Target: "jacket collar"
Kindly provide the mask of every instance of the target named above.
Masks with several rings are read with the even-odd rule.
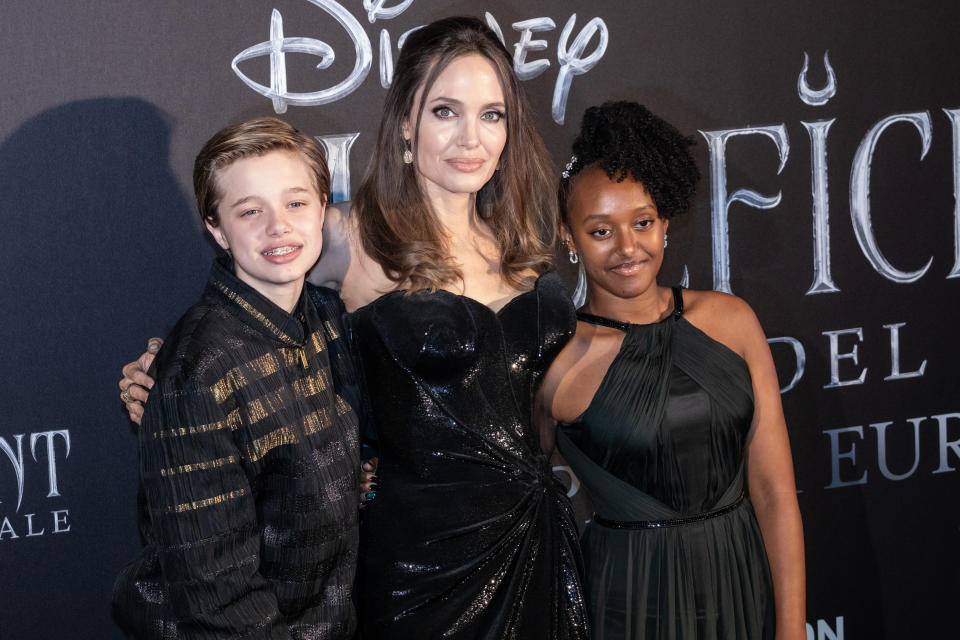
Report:
[[[306,306],[309,302],[303,291],[292,313],[286,312],[235,275],[233,260],[228,256],[218,256],[213,263],[207,285],[207,294],[219,299],[236,317],[259,333],[269,336],[284,346],[302,346],[305,338],[305,328],[302,319],[306,317]]]

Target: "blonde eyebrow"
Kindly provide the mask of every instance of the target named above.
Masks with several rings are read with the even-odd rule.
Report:
[[[294,193],[309,193],[310,189],[299,186],[292,186],[284,189],[283,193],[287,194]],[[251,194],[251,195],[244,196],[239,199],[230,205],[231,208],[245,203],[249,201],[259,199],[259,196]]]
[[[242,197],[230,205],[231,208],[238,206],[256,198],[256,196],[250,195]]]

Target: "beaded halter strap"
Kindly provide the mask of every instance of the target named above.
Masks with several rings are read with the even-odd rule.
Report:
[[[586,312],[578,311],[577,314],[578,319],[591,324],[599,325],[619,330],[625,332],[629,329],[631,323],[616,320],[592,314]],[[684,306],[682,292],[682,288],[675,285],[672,289],[674,305],[674,309],[670,315],[676,320],[682,316],[684,310]]]

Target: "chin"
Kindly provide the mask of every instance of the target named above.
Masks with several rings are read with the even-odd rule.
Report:
[[[608,283],[612,286],[605,287],[610,293],[619,298],[624,299],[633,299],[645,293],[650,287],[639,283],[630,283],[626,284],[622,283],[617,284],[613,283]]]
[[[284,265],[285,269],[279,269],[267,270],[265,276],[274,280],[276,285],[295,281],[300,278],[304,277],[309,270],[309,267],[302,264],[291,264],[289,265]],[[310,267],[314,264],[310,262]]]
[[[473,174],[467,175],[460,174],[451,177],[445,186],[448,190],[454,193],[474,193],[480,190],[492,178],[492,174],[488,175],[481,175]]]

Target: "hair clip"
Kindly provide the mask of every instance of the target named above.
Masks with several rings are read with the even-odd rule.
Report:
[[[569,161],[564,169],[561,174],[563,179],[569,179],[572,172],[577,161],[577,155],[572,155]]]

